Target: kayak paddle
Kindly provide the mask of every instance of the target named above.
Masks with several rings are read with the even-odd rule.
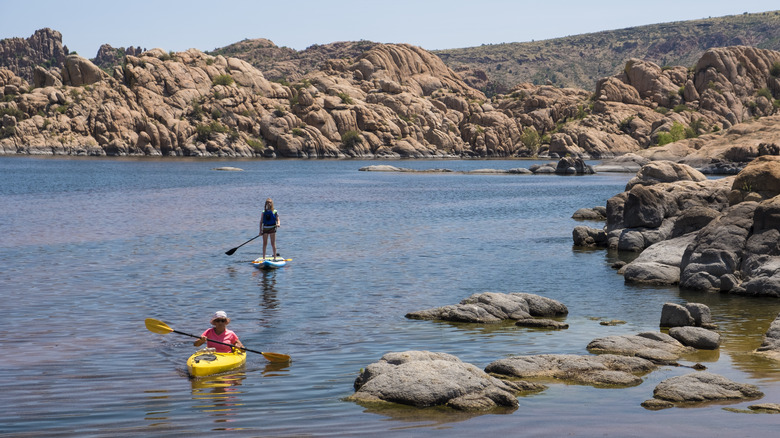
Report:
[[[229,256],[235,253],[237,249],[238,249],[242,246],[250,242],[259,237],[260,237],[261,233],[260,235],[254,237],[245,242],[240,245],[225,252],[225,254]]]
[[[145,323],[146,327],[149,331],[160,334],[167,334],[172,332],[183,335],[199,339],[201,337],[175,330],[163,322],[152,318],[146,318]],[[261,354],[268,360],[272,362],[288,362],[291,360],[290,356],[284,354],[268,352],[262,352],[243,347],[237,347],[231,344],[226,343],[214,340],[208,339],[208,341],[219,344],[224,345],[251,352]]]

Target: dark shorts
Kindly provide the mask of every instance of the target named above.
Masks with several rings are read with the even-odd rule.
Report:
[[[272,227],[274,228],[263,228],[263,234],[275,234],[276,232],[276,227]]]

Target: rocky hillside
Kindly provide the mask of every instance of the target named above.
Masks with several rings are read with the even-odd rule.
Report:
[[[327,44],[315,44],[302,51],[298,51],[285,47],[278,47],[272,41],[265,39],[248,39],[207,53],[214,56],[221,55],[227,57],[235,57],[243,60],[262,71],[265,77],[270,80],[286,83],[295,82],[301,80],[305,74],[319,69],[328,61],[334,59],[354,59],[379,44],[363,40],[356,42],[338,42]]]
[[[505,93],[517,83],[525,82],[591,89],[601,78],[619,73],[626,59],[636,58],[650,61],[662,67],[673,66],[693,67],[705,51],[711,48],[743,45],[780,51],[780,11],[768,12],[659,24],[585,34],[540,41],[484,45],[478,47],[433,51],[450,67],[457,71],[483,71],[486,79],[472,84],[488,94]]]
[[[61,66],[65,57],[69,52],[66,46],[63,46],[61,32],[47,28],[36,31],[30,38],[12,38],[0,40],[0,68],[5,68],[29,82],[32,81],[34,71],[36,66],[41,66],[48,68]]]
[[[355,46],[334,46],[312,48],[311,60],[330,52],[339,55],[311,63],[313,70],[302,72],[296,81],[269,81],[264,72],[238,58],[210,55],[193,49],[178,53],[154,49],[133,56],[125,49],[123,61],[107,72],[83,57],[68,54],[58,66],[35,65],[30,82],[11,69],[0,69],[0,153],[42,154],[310,157],[493,157],[566,156],[605,158],[632,152],[640,153],[687,138],[691,148],[707,151],[706,143],[739,124],[774,114],[780,102],[780,52],[741,46],[713,49],[704,54],[693,69],[685,67],[663,68],[649,61],[627,59],[620,74],[601,79],[593,91],[525,83],[490,99],[467,83],[435,55],[415,46],[366,43],[365,50],[350,56]],[[775,153],[771,135],[765,145],[733,143],[743,152],[712,157],[702,152],[702,165],[717,165],[720,160],[746,162],[758,155]],[[51,47],[62,47],[60,34],[50,31]],[[284,50],[263,42],[270,56]]]

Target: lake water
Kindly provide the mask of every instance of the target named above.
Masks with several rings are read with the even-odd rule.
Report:
[[[735,381],[756,384],[767,395],[759,402],[780,403],[780,364],[751,355],[780,309],[780,301],[629,285],[610,267],[621,255],[601,250],[573,250],[571,232],[578,223],[570,217],[579,208],[600,205],[623,189],[631,175],[562,176],[387,173],[358,171],[363,166],[380,163],[420,169],[445,168],[457,170],[528,167],[529,161],[241,161],[0,157],[0,294],[3,304],[3,379],[0,383],[0,434],[10,436],[195,436],[218,431],[228,436],[471,436],[491,434],[510,436],[775,436],[780,416],[734,413],[723,407],[743,409],[757,401],[650,412],[640,406],[661,380],[693,371],[666,366],[646,376],[642,385],[625,389],[604,389],[551,383],[545,392],[520,399],[517,411],[476,414],[437,409],[365,407],[345,401],[360,370],[388,352],[412,350],[447,352],[479,367],[509,355],[553,353],[587,354],[586,344],[597,337],[657,330],[663,302],[700,302],[708,305],[723,337],[721,350],[687,358]],[[450,304],[483,291],[535,293],[567,304],[569,330],[543,331],[503,324],[486,326],[407,320],[406,312]],[[185,333],[202,333],[215,309],[229,312],[231,325],[248,348],[292,355],[292,364],[281,368],[250,352],[245,371],[212,379],[189,380],[185,365],[194,339],[173,333],[163,336],[144,329],[144,318],[156,318]],[[224,253],[256,235],[260,210],[266,197],[272,197],[281,216],[278,251],[293,261],[279,271],[259,272],[248,263],[260,254],[260,238],[242,247],[231,257]],[[601,326],[599,320],[626,320],[623,326]],[[221,166],[241,167],[243,172],[214,171]]]

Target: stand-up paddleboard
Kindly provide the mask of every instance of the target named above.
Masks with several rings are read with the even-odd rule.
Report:
[[[262,257],[260,257],[252,262],[255,267],[259,269],[274,269],[282,267],[286,265],[288,261],[290,261],[293,259],[285,259],[279,256],[266,256],[264,260]]]

